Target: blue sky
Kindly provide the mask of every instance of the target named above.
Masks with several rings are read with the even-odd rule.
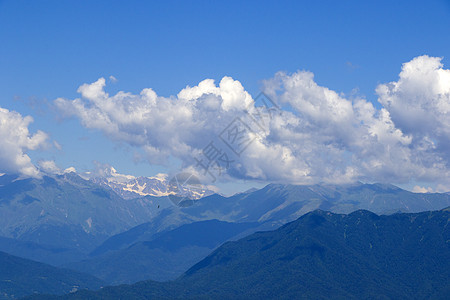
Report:
[[[39,160],[54,160],[61,169],[73,166],[79,170],[93,169],[93,161],[110,164],[123,173],[148,176],[173,170],[182,158],[174,156],[169,163],[157,165],[144,159],[137,163],[135,156],[143,150],[124,141],[112,138],[102,130],[82,126],[77,115],[67,119],[51,104],[59,97],[74,99],[78,97],[77,88],[85,83],[92,83],[102,77],[107,79],[106,90],[111,96],[120,90],[136,94],[145,88],[152,88],[159,96],[166,97],[177,94],[187,86],[195,86],[204,79],[211,78],[218,84],[225,75],[239,81],[247,92],[255,97],[263,87],[262,80],[273,78],[278,71],[285,71],[288,75],[303,69],[314,73],[314,82],[349,98],[364,98],[378,109],[382,107],[375,92],[377,85],[397,80],[403,64],[419,56],[441,57],[445,70],[450,64],[450,2],[442,0],[430,1],[152,1],[0,1],[0,107],[34,117],[34,122],[29,126],[31,133],[41,130],[49,134],[49,140],[58,142],[63,148],[48,147],[43,150],[25,151],[36,165]],[[260,184],[270,180],[263,176],[254,180],[242,175],[246,185]],[[404,180],[398,183],[408,186],[416,184]],[[222,183],[224,190],[232,190],[229,184]],[[118,79],[116,83],[108,80],[111,75]]]

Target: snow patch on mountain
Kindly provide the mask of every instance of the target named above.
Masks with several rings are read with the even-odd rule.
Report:
[[[167,174],[159,173],[154,176],[150,177],[127,175],[118,173],[114,167],[110,166],[102,166],[102,168],[98,168],[93,172],[84,172],[83,177],[91,181],[104,187],[108,187],[110,188],[124,199],[132,199],[145,196],[151,196],[160,197],[172,195],[177,195],[173,190],[169,189],[169,182]],[[213,193],[213,191],[206,189],[200,193],[193,190],[189,197],[193,199],[198,199]]]

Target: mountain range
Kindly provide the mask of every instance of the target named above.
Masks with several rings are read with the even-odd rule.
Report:
[[[198,200],[194,206],[185,207],[168,206],[160,211],[151,221],[109,238],[98,247],[84,260],[63,265],[67,267],[92,274],[112,284],[131,283],[145,278],[160,281],[178,278],[190,266],[184,257],[190,257],[189,263],[194,263],[205,257],[209,253],[207,248],[194,253],[191,248],[180,248],[175,252],[153,253],[142,245],[156,239],[161,235],[169,234],[178,228],[195,228],[184,225],[191,224],[195,225],[199,222],[206,220],[217,219],[223,222],[250,224],[254,225],[234,237],[230,236],[219,243],[245,236],[259,230],[272,230],[310,211],[317,209],[348,213],[360,209],[369,209],[378,213],[389,213],[403,211],[414,212],[438,209],[450,205],[450,198],[443,194],[414,194],[391,185],[373,184],[359,184],[343,186],[327,186],[323,185],[307,186],[283,185],[271,184],[262,189],[238,194],[231,197],[224,197],[216,194]],[[166,266],[163,270],[154,266],[155,255],[159,264]],[[196,231],[191,229],[189,236],[195,235]]]
[[[217,194],[213,194],[197,199],[189,206],[179,206],[172,198],[177,195],[155,197],[157,192],[162,195],[167,192],[167,186],[171,184],[161,175],[143,178],[118,174],[112,167],[103,173],[105,177],[92,176],[88,178],[83,174],[72,172],[51,176],[44,176],[40,179],[22,179],[12,175],[0,175],[0,250],[16,256],[84,272],[109,284],[133,283],[149,279],[157,281],[174,280],[178,285],[181,279],[198,273],[189,268],[205,259],[221,245],[247,237],[257,231],[272,231],[313,211],[328,211],[332,213],[347,214],[363,209],[379,214],[381,218],[400,213],[414,213],[437,210],[450,206],[450,195],[443,193],[416,194],[388,184],[363,184],[331,185],[321,184],[305,186],[278,184],[270,184],[261,189],[253,189],[227,197]],[[152,282],[156,291],[168,287]],[[61,293],[54,290],[39,289],[43,293]]]
[[[104,288],[97,292],[83,291],[53,298],[58,299],[260,299],[362,299],[447,299],[450,292],[450,231],[448,227],[450,219],[450,208],[439,211],[416,213],[400,213],[389,215],[377,215],[364,209],[347,214],[339,214],[318,210],[306,214],[274,231],[258,232],[237,241],[225,243],[174,281],[160,283],[152,281],[143,281],[135,284]],[[34,296],[30,299],[54,299],[47,296]]]
[[[392,185],[382,184],[314,185],[306,186],[271,184],[259,190],[254,189],[228,197],[215,194],[198,199],[193,206],[178,207],[167,197],[141,196],[137,198],[124,199],[113,188],[82,177],[72,171],[58,176],[22,180],[10,175],[0,175],[0,250],[18,256],[58,266],[63,266],[84,271],[101,278],[110,284],[135,282],[144,279],[162,280],[175,279],[192,265],[205,257],[216,247],[229,240],[234,240],[257,231],[272,230],[309,212],[318,209],[327,210],[337,213],[347,213],[360,209],[366,209],[379,214],[390,214],[396,212],[417,212],[441,209],[450,205],[450,194],[417,194],[406,191]],[[161,254],[157,247],[150,250],[145,244],[157,240],[160,236],[175,234],[180,226],[193,224],[183,228],[188,236],[195,236],[197,229],[206,224],[200,222],[213,220],[232,226],[227,223],[238,224],[242,230],[234,235],[224,236],[212,246],[200,247],[194,252],[195,243],[168,253]],[[154,267],[156,257],[163,269]],[[118,177],[133,180],[129,175],[114,175]],[[149,266],[144,271],[138,272],[143,264]]]

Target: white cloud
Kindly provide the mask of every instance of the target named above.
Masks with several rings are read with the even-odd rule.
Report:
[[[318,85],[314,82],[312,72],[298,72],[291,75],[279,73],[272,79],[265,82],[266,92],[281,103],[290,105],[294,111],[288,119],[284,113],[283,121],[272,123],[271,133],[268,138],[289,147],[295,158],[289,165],[302,162],[309,167],[308,177],[314,182],[320,181],[333,182],[349,182],[358,179],[382,181],[390,180],[403,181],[405,176],[400,169],[396,168],[398,160],[404,158],[404,152],[412,140],[395,127],[390,119],[389,112],[384,109],[378,111],[367,101],[360,99],[353,102],[326,88]],[[284,174],[287,170],[281,170]]]
[[[412,192],[417,193],[446,193],[450,192],[450,184],[447,183],[443,184],[438,184],[434,190],[432,187],[422,187],[417,185],[413,188]]]
[[[437,163],[448,169],[450,160],[450,70],[444,68],[439,57],[431,57],[424,55],[413,59],[403,65],[398,81],[379,85],[376,90],[379,96],[379,102],[390,112],[392,120],[399,129],[413,137],[413,148],[422,153],[422,160],[424,164],[431,166]],[[437,161],[432,157],[427,157],[426,153],[439,156],[441,160]]]
[[[52,175],[54,174],[58,174],[59,175],[63,173],[63,171],[58,167],[54,161],[50,160],[41,160],[43,161],[39,161],[38,164],[40,168],[40,170],[44,172],[45,173]]]
[[[245,136],[255,139],[239,157],[228,150],[227,154],[233,162],[224,178],[234,177],[260,180],[299,183],[327,182],[332,183],[343,183],[358,180],[404,183],[411,180],[444,184],[449,180],[450,118],[450,71],[443,69],[440,59],[423,56],[404,64],[398,81],[381,85],[377,89],[382,108],[378,109],[371,103],[363,99],[350,100],[334,91],[318,85],[311,72],[301,71],[292,74],[278,73],[271,79],[264,81],[264,91],[286,109],[266,120],[265,128],[258,128],[244,112],[245,108],[254,111],[254,101],[239,82],[229,77],[224,77],[217,86],[212,79],[207,79],[192,87],[186,87],[175,96],[167,98],[158,96],[151,88],[144,89],[139,95],[123,92],[111,95],[105,92],[105,80],[101,78],[92,84],[84,84],[78,90],[82,97],[73,100],[58,98],[54,103],[64,114],[77,116],[85,127],[99,130],[112,139],[145,150],[149,162],[164,164],[168,157],[175,157],[181,160],[185,169],[191,169],[195,162],[194,157],[198,157],[211,140],[224,151],[228,149],[217,137],[236,117],[240,117],[254,132]]]
[[[192,158],[192,154],[195,149],[203,149],[205,141],[213,137],[221,130],[224,123],[234,117],[235,110],[243,108],[251,99],[250,95],[244,91],[241,85],[230,78],[223,78],[220,87],[212,88],[213,82],[204,81],[197,87],[192,88],[188,87],[180,92],[180,98],[169,98],[159,97],[152,89],[144,89],[138,96],[130,93],[120,92],[113,96],[108,95],[104,90],[105,80],[101,78],[92,84],[84,84],[78,90],[82,97],[73,101],[60,98],[55,100],[55,104],[65,115],[77,115],[85,127],[98,129],[114,140],[128,143],[133,146],[141,147],[147,154],[150,161],[156,163],[162,163],[171,155],[184,159]],[[222,100],[222,94],[226,100]]]
[[[62,150],[62,146],[56,141],[53,141],[53,143],[54,147],[58,150]]]
[[[30,158],[26,153],[31,150],[35,150],[45,146],[48,138],[48,135],[40,130],[33,134],[30,134],[28,127],[33,120],[31,116],[22,117],[19,113],[2,108],[0,108],[0,172],[9,173],[13,173],[28,177],[40,177],[39,170],[33,164]]]
[[[109,78],[110,82],[115,83],[119,80],[118,79],[112,75],[110,75]]]
[[[433,193],[433,189],[430,187],[427,188],[418,186],[417,184],[413,189],[412,192],[417,193]]]

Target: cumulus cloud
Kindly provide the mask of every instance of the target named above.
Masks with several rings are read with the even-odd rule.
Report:
[[[162,163],[171,155],[184,159],[192,158],[192,152],[196,149],[202,149],[206,139],[210,139],[217,134],[225,122],[229,121],[234,116],[234,112],[241,110],[251,101],[251,96],[245,91],[240,83],[226,76],[221,82],[219,87],[212,88],[210,79],[204,81],[194,88],[188,87],[179,93],[179,97],[164,98],[159,96],[150,88],[145,89],[138,95],[122,92],[110,96],[104,91],[105,79],[101,78],[92,84],[84,84],[78,90],[82,97],[74,100],[69,100],[60,98],[55,100],[55,105],[66,115],[77,115],[85,127],[98,129],[114,140],[128,143],[133,146],[141,147],[147,154],[150,161],[154,163]]]
[[[418,148],[421,152],[429,152],[434,153],[439,152],[442,159],[439,163],[444,164],[449,168],[450,156],[450,70],[443,68],[442,59],[437,57],[430,57],[425,55],[418,57],[407,63],[403,64],[398,81],[379,85],[376,90],[379,97],[379,102],[390,112],[392,120],[398,128],[414,137],[414,147]],[[423,163],[430,164],[438,163],[433,159]]]
[[[396,128],[389,116],[389,112],[384,109],[377,111],[371,103],[361,99],[352,102],[333,91],[315,84],[312,73],[302,71],[290,75],[283,73],[279,73],[272,79],[265,82],[266,92],[282,104],[287,104],[294,110],[294,114],[280,116],[283,120],[272,123],[271,133],[267,139],[275,140],[289,148],[295,158],[293,162],[302,162],[309,167],[308,175],[313,181],[342,182],[350,182],[358,179],[371,180],[401,180],[405,177],[404,170],[394,167],[399,160],[405,159],[404,151],[408,149],[412,139]]]
[[[202,154],[212,154],[215,146],[222,152],[215,157],[228,167],[223,177],[242,178],[278,182],[305,183],[325,182],[332,183],[344,183],[358,180],[403,183],[413,180],[420,182],[430,181],[443,184],[450,178],[449,168],[450,106],[450,71],[443,68],[440,58],[422,56],[404,64],[398,81],[380,85],[376,89],[382,108],[377,110],[371,102],[364,99],[351,100],[340,94],[316,83],[312,72],[301,71],[291,74],[279,72],[271,79],[264,81],[264,92],[284,108],[266,118],[263,127],[252,115],[262,109],[238,81],[226,76],[217,84],[210,78],[193,87],[187,87],[173,97],[160,97],[150,88],[143,89],[139,95],[123,92],[110,96],[105,90],[105,79],[101,78],[94,83],[82,85],[78,90],[82,97],[73,100],[60,98],[53,102],[63,114],[78,117],[85,127],[99,130],[112,139],[144,150],[150,163],[164,164],[170,156],[181,160],[186,170],[194,170]],[[242,151],[230,148],[226,144],[226,137],[231,138],[233,126],[240,123],[245,130],[240,138]]]
[[[40,177],[40,173],[37,167],[32,163],[30,158],[26,153],[31,150],[35,150],[45,146],[48,139],[48,135],[40,130],[33,134],[30,133],[28,127],[33,120],[31,116],[22,117],[19,113],[2,108],[0,108],[0,172],[19,174],[28,177]]]

